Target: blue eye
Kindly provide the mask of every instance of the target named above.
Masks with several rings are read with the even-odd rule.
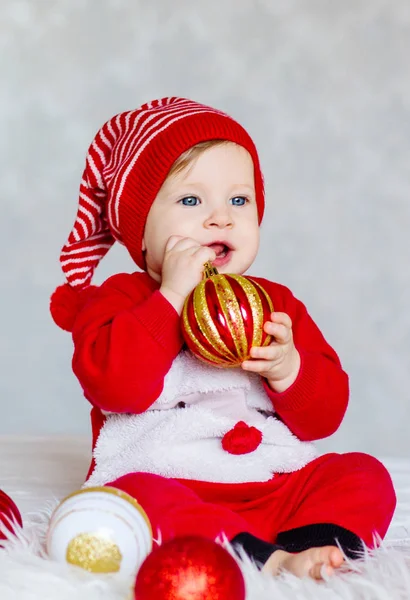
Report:
[[[200,203],[198,198],[193,196],[188,196],[190,197],[185,197],[178,201],[181,203],[185,206],[194,206]]]
[[[235,197],[231,199],[233,205],[236,206],[244,206],[248,201],[249,200],[245,197]]]

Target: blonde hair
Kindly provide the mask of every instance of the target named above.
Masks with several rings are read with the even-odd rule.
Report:
[[[190,148],[178,157],[178,158],[173,164],[166,178],[176,175],[180,173],[184,170],[198,158],[202,154],[207,150],[211,148],[225,144],[230,144],[229,140],[217,139],[198,143]]]

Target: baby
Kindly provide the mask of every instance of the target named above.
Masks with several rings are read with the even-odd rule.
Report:
[[[242,126],[223,112],[180,97],[152,101],[139,109],[117,115],[100,128],[89,149],[81,185],[78,212],[73,229],[61,253],[61,265],[67,280],[52,296],[51,311],[58,325],[72,332],[74,344],[73,369],[92,407],[93,457],[85,486],[111,485],[137,498],[163,540],[192,533],[215,539],[225,535],[235,548],[241,547],[264,571],[275,574],[284,569],[318,579],[341,565],[345,555],[355,558],[364,546],[373,547],[375,533],[383,539],[392,518],[396,499],[390,476],[379,460],[362,453],[318,455],[312,441],[334,434],[343,419],[348,403],[348,378],[338,358],[302,304],[284,285],[253,277],[270,295],[275,310],[263,327],[275,340],[268,346],[251,348],[251,358],[236,369],[219,369],[199,361],[186,350],[181,334],[180,317],[185,298],[203,277],[204,264],[210,260],[220,273],[246,274],[257,256],[264,205],[264,187],[256,146]],[[115,241],[123,243],[142,272],[114,275],[99,287],[90,285],[94,269]],[[223,442],[228,434],[240,440],[241,453]],[[255,427],[260,432],[261,444],[246,444]]]

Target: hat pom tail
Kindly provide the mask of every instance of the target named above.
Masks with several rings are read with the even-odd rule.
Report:
[[[66,283],[58,286],[52,295],[50,301],[50,309],[51,315],[55,323],[62,329],[69,332],[72,332],[76,318],[78,314],[92,294],[98,288],[95,286],[89,286],[84,289],[76,289]]]

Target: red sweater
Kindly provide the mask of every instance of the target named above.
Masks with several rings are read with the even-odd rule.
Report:
[[[142,413],[150,407],[162,392],[165,376],[183,345],[179,316],[172,306],[159,291],[159,284],[145,273],[138,272],[131,274],[118,274],[107,280],[78,315],[73,331],[74,350],[73,369],[92,407],[93,447],[105,420],[100,410],[118,413]],[[297,379],[289,389],[279,394],[273,392],[265,381],[265,389],[278,416],[301,441],[311,441],[329,436],[337,430],[346,411],[349,393],[348,378],[341,366],[338,356],[326,341],[304,306],[285,286],[255,277],[270,295],[275,310],[287,313],[292,320],[294,341],[301,357],[301,367]]]

